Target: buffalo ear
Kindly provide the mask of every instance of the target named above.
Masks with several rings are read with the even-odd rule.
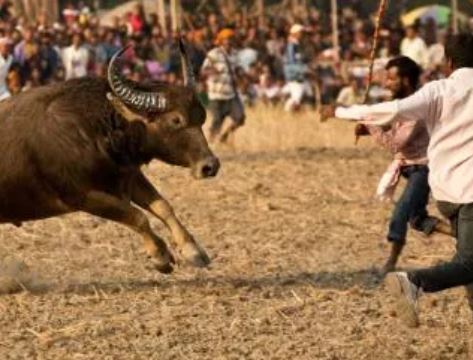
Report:
[[[122,102],[121,102],[119,98],[113,94],[109,92],[105,95],[110,102],[115,110],[116,111],[124,118],[129,122],[134,122],[138,121],[146,123],[150,122],[149,121],[145,116],[135,113]]]

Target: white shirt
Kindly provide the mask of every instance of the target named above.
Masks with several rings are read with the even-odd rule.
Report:
[[[405,99],[382,103],[370,106],[355,106],[348,108],[337,108],[336,117],[358,120],[363,120],[364,124],[383,126],[399,121],[425,121],[428,130],[431,138],[428,150],[429,166],[430,170],[429,181],[435,200],[461,204],[473,203],[473,68],[463,68],[455,71],[449,78],[429,83],[413,95]]]
[[[337,98],[336,103],[342,106],[351,106],[360,102],[360,94],[356,92],[357,91],[353,88],[354,87],[350,85],[343,88],[342,89],[339,94]]]
[[[12,96],[8,89],[7,82],[8,73],[10,68],[13,61],[13,57],[9,54],[6,60],[1,54],[0,57],[0,101],[4,100]]]
[[[410,58],[423,67],[426,67],[428,64],[428,54],[427,47],[423,39],[419,37],[413,38],[415,39],[410,39],[406,37],[403,40],[401,44],[401,54]]]
[[[73,45],[68,47],[63,50],[62,58],[65,70],[65,76],[66,80],[83,77],[87,75],[87,68],[89,61],[89,52],[83,45],[76,49]]]
[[[444,45],[443,45],[439,43],[431,45],[428,49],[427,55],[428,63],[428,68],[434,69],[438,66],[442,65],[444,63],[445,55],[445,49]]]
[[[248,47],[239,50],[237,56],[238,65],[242,68],[243,68],[246,73],[250,70],[251,65],[255,63],[258,59],[258,53],[255,49]]]

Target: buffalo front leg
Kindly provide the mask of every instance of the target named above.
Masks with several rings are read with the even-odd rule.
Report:
[[[120,199],[105,193],[99,192],[92,192],[86,195],[84,203],[80,206],[80,210],[102,218],[114,221],[127,226],[139,234],[143,237],[145,250],[152,259],[157,269],[163,273],[171,273],[173,270],[174,259],[169,251],[165,242],[155,234],[151,229],[149,221],[142,211],[134,207],[129,203]]]
[[[206,252],[197,242],[176,216],[173,209],[165,198],[164,199],[154,187],[146,178],[143,174],[139,174],[135,179],[132,190],[132,201],[142,208],[150,212],[164,223],[171,233],[174,242],[183,258],[194,266],[201,267],[205,267],[210,264],[210,260]]]

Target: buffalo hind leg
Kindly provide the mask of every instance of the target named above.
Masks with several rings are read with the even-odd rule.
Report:
[[[164,199],[142,173],[136,176],[132,190],[132,201],[142,208],[148,211],[163,222],[167,227],[171,233],[174,242],[183,258],[196,267],[207,267],[210,263],[210,259],[205,251],[183,225],[176,216],[173,209],[165,198]]]
[[[157,269],[163,273],[171,273],[173,270],[174,259],[169,251],[165,242],[155,234],[151,229],[149,221],[143,212],[126,202],[108,194],[100,192],[92,192],[87,195],[83,204],[80,210],[102,218],[114,221],[125,225],[141,235],[143,237],[145,250],[152,259]]]

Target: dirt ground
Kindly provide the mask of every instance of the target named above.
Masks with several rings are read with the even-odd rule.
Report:
[[[352,125],[336,121],[322,124],[315,122],[311,113],[289,117],[276,110],[259,109],[250,113],[247,126],[238,136],[234,148],[217,148],[224,167],[216,180],[197,182],[185,170],[154,163],[145,170],[163,194],[171,201],[180,217],[206,248],[212,259],[211,268],[204,270],[181,266],[170,276],[160,275],[150,268],[138,236],[115,224],[82,214],[25,224],[22,228],[0,225],[0,257],[4,271],[16,275],[24,291],[0,296],[0,359],[379,359],[473,359],[473,334],[472,317],[461,289],[423,297],[421,301],[421,327],[409,330],[400,323],[376,272],[389,251],[383,238],[392,205],[379,203],[372,196],[379,178],[390,158],[366,140],[356,148],[353,143]],[[434,264],[450,257],[454,247],[453,239],[439,235],[429,238],[410,233],[407,247],[400,264],[404,269]],[[160,223],[152,219],[154,229],[168,238],[168,234]]]

